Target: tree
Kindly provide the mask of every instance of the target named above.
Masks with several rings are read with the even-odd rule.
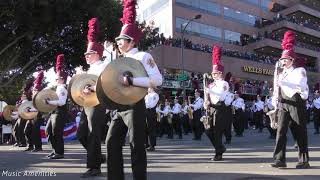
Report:
[[[46,70],[53,66],[55,62],[55,58],[58,53],[64,53],[66,58],[66,65],[70,72],[75,67],[81,65],[86,65],[83,55],[85,51],[87,41],[86,37],[88,20],[93,17],[98,17],[101,23],[101,43],[105,40],[112,40],[118,35],[121,28],[121,24],[120,19],[122,15],[122,6],[120,1],[116,0],[94,0],[96,1],[86,0],[79,1],[71,0],[10,0],[12,1],[1,2],[0,11],[0,46],[0,96],[6,99],[16,98],[25,80],[40,68]]]

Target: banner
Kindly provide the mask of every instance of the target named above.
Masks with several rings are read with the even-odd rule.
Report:
[[[76,122],[72,122],[74,123],[67,124],[64,128],[64,132],[63,137],[65,141],[74,140],[76,139],[77,126]],[[43,143],[44,143],[48,142],[48,138],[45,134],[45,127],[47,126],[41,126],[40,129],[41,138]]]

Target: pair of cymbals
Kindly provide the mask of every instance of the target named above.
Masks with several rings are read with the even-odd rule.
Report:
[[[12,115],[13,112],[16,111],[17,107],[16,109],[16,106],[12,105],[6,105],[3,110],[3,115],[4,119],[8,121],[12,121],[13,120]]]
[[[125,86],[121,83],[119,79],[124,73],[129,72],[133,78],[140,77],[148,77],[147,73],[141,62],[135,59],[127,57],[122,57],[110,62],[101,74],[98,80],[97,87],[97,93],[98,99],[106,105],[108,109],[112,110],[115,109],[126,109],[139,101],[144,98],[147,93],[147,88],[134,86]]]
[[[134,78],[137,77],[148,77],[148,76],[141,62],[135,59],[126,57],[124,58],[119,58],[109,63],[99,77],[95,75],[91,74],[83,74],[75,75],[71,80],[68,87],[68,91],[72,100],[77,104],[84,107],[92,107],[97,105],[101,103],[105,105],[109,110],[118,109],[123,109],[135,104],[143,98],[147,93],[147,88],[142,87],[130,86],[125,86],[120,82],[119,78],[121,78],[125,72],[130,72]],[[96,86],[96,91],[88,94],[84,94],[83,91],[86,86]]]
[[[83,92],[86,86],[93,87],[91,86],[96,86],[96,83],[98,79],[98,76],[92,74],[88,74],[84,73],[85,74],[80,74],[73,76],[69,83],[68,90],[68,94],[69,92],[72,101],[81,106],[86,107],[93,107],[99,104],[99,101],[97,97],[96,92],[91,92],[87,94],[86,94]]]
[[[19,116],[24,119],[29,120],[33,119],[38,115],[38,111],[36,112],[30,112],[29,110],[34,108],[33,103],[32,101],[27,101],[23,103],[19,106],[18,111]]]
[[[39,92],[33,97],[33,101],[32,101],[35,108],[41,112],[50,112],[56,109],[57,107],[56,105],[52,105],[45,103],[46,99],[49,100],[54,101],[52,100],[57,100],[59,99],[58,96],[55,91],[54,91],[50,89],[44,89]]]

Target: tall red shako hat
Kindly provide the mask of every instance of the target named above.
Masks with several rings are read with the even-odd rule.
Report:
[[[123,16],[121,19],[121,20],[123,24],[120,34],[117,38],[115,38],[116,41],[121,39],[125,39],[132,40],[137,44],[141,38],[143,34],[141,30],[135,23],[136,17],[136,4],[137,4],[136,0],[123,0]]]
[[[87,50],[84,55],[92,53],[97,53],[100,57],[101,58],[103,54],[104,48],[104,46],[98,42],[98,38],[100,34],[100,27],[99,23],[98,18],[93,18],[88,21],[88,28],[87,39],[88,41]]]
[[[287,58],[295,60],[297,58],[297,54],[294,51],[294,47],[296,42],[295,33],[293,31],[289,30],[285,32],[283,40],[281,45],[283,50],[280,60],[283,59]]]
[[[221,58],[222,52],[221,47],[217,46],[213,46],[212,57],[212,72],[215,73],[219,73],[219,72],[223,73],[224,71],[224,67],[221,63]]]
[[[42,83],[44,76],[44,72],[41,70],[38,74],[36,79],[35,80],[33,84],[33,90],[37,91],[41,91],[43,88]]]
[[[64,54],[59,54],[56,58],[56,70],[55,68],[56,72],[57,78],[61,79],[65,81],[67,80],[68,75],[66,71],[64,66],[64,62],[65,58],[64,59]]]

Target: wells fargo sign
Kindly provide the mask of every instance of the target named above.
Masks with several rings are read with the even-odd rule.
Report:
[[[271,76],[275,75],[274,74],[274,70],[257,67],[251,66],[243,66],[243,71],[246,72],[250,73],[261,74]]]

